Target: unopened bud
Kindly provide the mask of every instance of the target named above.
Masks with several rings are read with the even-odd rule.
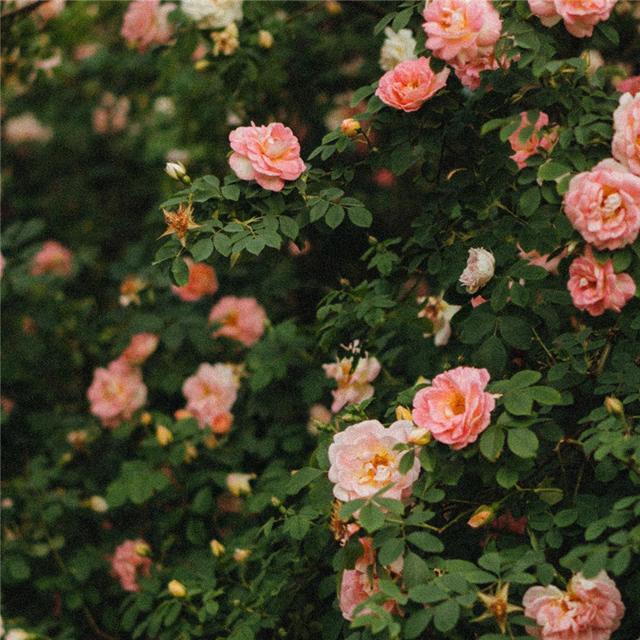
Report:
[[[89,507],[94,511],[98,513],[105,513],[108,509],[108,504],[104,497],[99,496],[95,495],[90,498],[88,502]]]
[[[420,427],[413,428],[408,437],[408,442],[415,445],[422,446],[426,445],[431,441],[432,437],[431,433],[426,428]]]
[[[256,474],[238,473],[231,473],[227,475],[226,482],[227,487],[230,493],[235,496],[238,497],[243,494],[251,494],[250,480],[256,479]]]
[[[202,71],[207,68],[210,64],[209,60],[203,59],[202,59],[197,61],[194,64],[194,69],[197,71]]]
[[[155,435],[158,442],[163,448],[173,441],[173,434],[166,426],[162,425],[157,425]]]
[[[400,405],[396,407],[395,414],[397,420],[412,421],[412,415],[410,411],[405,407]]]
[[[141,542],[136,544],[135,549],[136,554],[143,557],[146,557],[150,555],[151,550],[148,544],[144,543],[145,542]]]
[[[361,129],[361,125],[356,119],[352,118],[346,118],[341,122],[340,129],[342,133],[346,136],[351,138],[357,135]]]
[[[210,548],[212,553],[215,557],[219,557],[225,553],[225,549],[224,545],[217,540],[214,539],[210,541]]]
[[[624,407],[621,401],[617,398],[613,396],[607,396],[604,401],[604,405],[609,414],[611,414],[620,417],[624,415]]]
[[[233,555],[233,559],[237,562],[241,563],[247,560],[251,554],[251,550],[247,549],[235,548]]]
[[[271,499],[271,503],[274,507],[278,507],[282,504],[281,500],[276,497],[277,496],[272,496]]]
[[[341,13],[342,9],[340,3],[336,0],[327,0],[325,6],[326,10],[329,14],[336,15]]]
[[[185,445],[184,462],[188,464],[198,457],[198,452],[196,447],[192,443],[188,443]]]
[[[260,30],[258,34],[258,44],[261,48],[268,49],[272,47],[274,43],[274,37],[269,31],[265,30]]]
[[[187,594],[187,590],[185,586],[179,581],[174,579],[168,583],[168,590],[171,595],[177,598],[184,598]]]
[[[165,168],[165,173],[170,177],[175,180],[182,181],[186,174],[187,173],[184,164],[178,161],[173,162],[167,162]]]
[[[152,423],[153,419],[152,414],[146,411],[140,415],[140,423],[144,426],[148,426]]]
[[[468,520],[467,524],[474,529],[482,527],[489,523],[493,519],[494,515],[494,511],[492,507],[487,505],[481,505]]]

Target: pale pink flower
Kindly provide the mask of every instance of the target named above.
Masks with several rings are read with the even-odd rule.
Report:
[[[484,71],[492,71],[497,70],[501,66],[492,51],[487,53],[468,59],[461,55],[450,61],[456,75],[462,84],[467,88],[471,90],[475,90],[480,86],[481,80],[480,74]],[[502,66],[506,68],[510,65],[505,59]]]
[[[616,250],[634,242],[640,231],[640,177],[634,175],[623,166],[611,159],[606,159],[597,164],[592,170],[575,175],[570,181],[568,190],[564,196],[564,211],[574,227],[586,241],[599,249]]]
[[[331,409],[335,414],[348,404],[357,404],[372,397],[374,393],[374,388],[370,383],[377,377],[381,369],[380,363],[376,358],[366,355],[360,358],[355,368],[353,366],[353,357],[343,358],[333,363],[324,364],[323,368],[327,377],[336,380],[338,388],[332,391],[333,401]]]
[[[89,43],[83,43],[75,47],[73,53],[73,59],[79,62],[92,57],[97,53],[100,47],[100,44],[91,42]]]
[[[614,158],[624,165],[635,175],[640,176],[640,93],[634,97],[630,93],[626,93],[620,97],[619,105],[613,114],[614,124],[614,134],[612,142],[612,154]]]
[[[529,265],[541,267],[553,275],[558,275],[558,268],[560,263],[568,254],[568,250],[566,247],[558,254],[554,257],[550,259],[550,254],[541,254],[535,249],[525,252],[523,248],[518,243],[517,247],[519,251],[518,256],[521,259],[527,261]]]
[[[73,269],[73,256],[72,252],[57,241],[51,240],[45,242],[40,250],[34,257],[31,263],[30,272],[32,276],[39,276],[47,274],[51,274],[61,277],[69,277]]]
[[[625,305],[635,294],[636,286],[631,276],[625,273],[615,274],[612,260],[607,260],[604,264],[600,264],[594,257],[591,247],[587,246],[584,255],[575,259],[570,266],[567,286],[571,295],[574,306],[581,310],[585,310],[592,316],[600,316],[608,309],[619,313]]]
[[[6,263],[6,261],[1,252],[0,255],[0,278],[4,277],[3,276]]]
[[[204,263],[195,263],[189,258],[184,258],[189,270],[188,283],[180,287],[173,285],[171,287],[172,291],[183,301],[192,302],[197,301],[204,296],[215,294],[218,289],[218,281],[214,268]]]
[[[300,147],[298,139],[289,128],[277,122],[264,126],[257,126],[253,123],[248,127],[239,127],[229,134],[229,141],[233,152],[229,159],[229,166],[241,180],[255,180],[263,188],[272,191],[281,191],[287,181],[296,180],[305,170],[305,165],[300,156]]]
[[[593,34],[593,27],[600,22],[608,19],[617,0],[529,0],[529,6],[533,14],[539,17],[542,23],[549,27],[554,25],[562,19],[565,27],[569,33],[578,38],[589,37]]]
[[[401,474],[399,469],[400,461],[405,452],[394,449],[397,444],[408,444],[413,425],[410,421],[396,421],[387,429],[378,420],[368,420],[350,426],[345,430],[335,435],[328,451],[330,466],[328,476],[330,481],[334,483],[333,494],[338,500],[349,501],[358,498],[368,498],[388,485],[393,485],[384,495],[389,498],[404,499],[410,495],[412,486],[419,476],[420,466],[417,457],[407,474]]]
[[[125,96],[117,98],[111,92],[105,92],[101,98],[99,106],[94,109],[92,117],[92,122],[94,131],[99,134],[117,133],[124,130],[127,126],[130,107],[130,100]]]
[[[461,366],[437,375],[429,386],[418,391],[413,400],[413,419],[416,425],[426,428],[436,440],[449,445],[455,450],[461,449],[476,441],[478,437],[490,424],[491,414],[495,407],[495,396],[484,390],[490,379],[490,373],[485,369]]]
[[[424,337],[434,337],[434,344],[439,347],[447,345],[451,336],[451,321],[453,317],[462,307],[458,305],[452,305],[446,302],[441,294],[440,296],[418,297],[415,301],[420,305],[424,305],[418,313],[418,318],[425,318],[431,322],[432,326],[431,332],[423,333]]]
[[[135,367],[131,367],[124,359],[120,358],[111,362],[107,368],[97,368],[94,372],[93,381],[87,392],[91,413],[100,419],[104,427],[115,428],[122,422],[131,418],[134,412],[145,404],[147,397],[147,388],[143,381],[141,371]]]
[[[43,24],[59,15],[65,7],[66,0],[46,0],[38,5],[31,15],[41,24]],[[36,4],[37,0],[15,0],[15,4],[17,8],[20,8]]]
[[[470,248],[466,266],[459,278],[460,283],[464,285],[468,293],[476,293],[479,289],[483,287],[493,278],[495,270],[495,259],[492,253],[484,248]]]
[[[28,112],[8,119],[3,126],[3,135],[8,144],[16,145],[34,142],[39,143],[47,143],[53,136],[53,132],[51,128],[41,124],[39,120],[35,117],[33,113]]]
[[[499,14],[489,0],[433,0],[427,3],[423,15],[425,20],[423,27],[427,37],[426,45],[436,57],[449,61],[463,52],[467,60],[475,58],[479,55],[492,51],[500,36],[502,24]]]
[[[248,347],[256,343],[263,335],[267,318],[264,308],[253,297],[245,297],[225,296],[214,305],[209,315],[209,323],[218,323],[222,326],[214,331],[213,337],[223,336],[238,341]]]
[[[186,379],[182,387],[182,391],[187,401],[186,409],[196,418],[201,428],[209,427],[213,432],[222,433],[226,432],[231,428],[230,411],[236,401],[239,384],[238,377],[232,365],[219,363],[214,365],[202,362],[194,375]]]
[[[175,4],[169,3],[160,5],[160,0],[133,0],[128,6],[124,16],[121,34],[129,43],[137,47],[140,52],[144,52],[150,46],[156,44],[162,45],[168,43],[172,35],[172,27],[168,20],[168,15],[176,8]]]
[[[621,93],[629,93],[633,96],[639,95],[640,91],[640,75],[636,75],[620,80],[615,83],[616,90]]]
[[[532,636],[541,640],[609,640],[613,632],[619,628],[625,609],[620,593],[615,584],[603,570],[596,577],[587,580],[580,572],[572,577],[565,592],[552,585],[529,587],[523,598],[524,612],[525,616],[534,619],[538,626],[534,627],[527,627],[527,632]]]
[[[122,354],[121,357],[132,366],[140,366],[154,353],[157,348],[159,341],[159,337],[155,334],[147,332],[134,334],[129,344]]]
[[[355,612],[356,607],[373,595],[379,592],[379,584],[378,579],[374,577],[370,577],[367,573],[355,569],[343,571],[339,596],[339,604],[343,617],[347,620],[352,621],[356,615]],[[388,611],[392,611],[397,604],[391,600],[383,603],[383,608]],[[363,608],[358,615],[364,615],[371,612],[368,608]]]
[[[549,27],[553,26],[559,22],[561,18],[556,9],[555,0],[528,0],[529,7],[533,14],[539,18],[543,25]]]
[[[520,114],[521,120],[520,125],[508,138],[509,142],[514,153],[511,157],[521,170],[526,166],[526,160],[530,157],[542,150],[549,152],[554,147],[558,137],[557,128],[538,136],[541,129],[549,124],[549,119],[546,113],[540,112],[533,131],[527,140],[523,142],[520,139],[520,132],[531,124],[528,119],[526,111]]]
[[[313,404],[309,410],[309,418],[307,424],[307,431],[312,435],[317,436],[319,433],[319,426],[329,424],[332,419],[332,413],[323,404]]]
[[[450,72],[448,67],[436,74],[432,70],[428,58],[422,57],[415,60],[407,60],[400,63],[381,77],[375,95],[384,103],[390,107],[408,112],[416,111],[439,90],[445,86]]]
[[[126,540],[115,548],[114,554],[111,558],[112,574],[119,579],[121,585],[124,590],[130,592],[136,592],[140,590],[137,580],[139,576],[148,577],[151,575],[151,571],[152,559],[144,555],[150,551],[147,543],[140,539],[135,540]]]

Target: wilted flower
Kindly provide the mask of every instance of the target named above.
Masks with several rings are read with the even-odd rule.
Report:
[[[494,618],[502,634],[506,634],[507,619],[509,614],[515,612],[522,611],[521,607],[508,603],[509,583],[503,583],[495,593],[491,595],[480,592],[476,593],[478,598],[486,608],[486,612],[474,619],[474,622],[479,622],[487,619]]]
[[[86,444],[88,437],[88,432],[85,430],[75,430],[67,433],[66,440],[70,445],[76,449],[80,449]]]
[[[327,377],[336,380],[339,387],[331,392],[334,399],[331,409],[335,414],[348,404],[356,404],[372,397],[374,393],[374,388],[370,383],[377,377],[381,369],[379,361],[374,357],[370,357],[366,354],[359,358],[357,365],[353,369],[353,357],[343,358],[333,363],[324,364],[323,368]]]
[[[441,294],[440,296],[418,297],[416,301],[420,305],[425,304],[418,314],[418,318],[425,318],[432,323],[432,331],[424,334],[424,337],[434,337],[434,344],[439,347],[448,344],[451,334],[451,326],[450,322],[453,317],[462,307],[458,305],[452,305],[446,302]]]
[[[175,234],[182,246],[186,246],[186,236],[188,231],[199,228],[201,226],[194,221],[193,216],[193,208],[190,202],[186,207],[181,202],[177,211],[173,212],[163,209],[164,218],[168,228],[161,234],[160,238]]]
[[[312,435],[318,435],[318,425],[325,425],[331,422],[332,418],[331,412],[323,404],[313,404],[309,411],[309,419],[307,425],[307,430]]]
[[[388,71],[392,69],[400,63],[406,60],[415,59],[416,57],[415,53],[416,41],[410,29],[401,29],[396,33],[392,28],[387,27],[384,32],[386,37],[381,49],[379,62],[380,66],[384,71]]]
[[[226,56],[233,55],[239,46],[239,31],[235,22],[228,25],[223,31],[217,32],[213,32],[211,35],[214,45],[212,51],[214,56],[218,56],[221,54]]]
[[[360,122],[353,118],[345,118],[340,125],[340,129],[343,134],[348,137],[354,137],[360,132],[361,128]]]
[[[147,283],[136,275],[128,275],[122,282],[120,286],[120,291],[119,304],[124,307],[125,307],[131,304],[141,305],[141,300],[139,294],[147,285]]]
[[[137,582],[138,575],[146,577],[150,577],[150,570],[152,563],[151,559],[147,556],[149,552],[149,546],[141,539],[135,540],[126,540],[116,548],[113,557],[111,558],[112,574],[118,578],[123,589],[130,592],[137,592],[140,588]]]
[[[493,278],[495,269],[495,258],[491,252],[482,248],[470,248],[466,267],[458,280],[464,285],[468,293],[476,293],[479,289],[483,287]]]

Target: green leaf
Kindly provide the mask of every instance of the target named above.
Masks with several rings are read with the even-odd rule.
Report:
[[[460,616],[460,606],[457,601],[450,599],[436,606],[434,612],[434,626],[440,631],[444,633],[452,630],[456,625]]]
[[[385,541],[378,551],[378,561],[383,565],[388,565],[392,563],[403,554],[405,545],[403,539],[394,538]]]
[[[533,335],[530,325],[523,319],[513,316],[504,316],[500,318],[500,331],[501,335],[507,344],[516,348],[524,350],[529,349]]]
[[[226,257],[230,255],[231,251],[231,243],[230,238],[222,233],[216,233],[214,237],[213,242],[215,249],[222,255]]]
[[[325,219],[326,224],[331,228],[334,229],[339,226],[342,222],[344,218],[345,214],[343,207],[339,205],[335,204],[331,204],[326,214]]]
[[[199,240],[189,247],[189,250],[193,258],[196,262],[200,262],[207,259],[213,251],[213,243],[211,238],[204,238]]]
[[[381,528],[384,524],[384,515],[381,510],[372,503],[367,503],[360,511],[359,520],[362,526],[369,532],[373,532]]]
[[[350,220],[353,224],[360,227],[367,228],[371,226],[372,222],[372,215],[370,211],[363,207],[353,207],[347,209],[347,213]]]
[[[294,495],[300,492],[304,488],[324,473],[324,472],[319,469],[308,467],[303,467],[294,474],[291,477],[287,483],[286,488],[287,495]]]
[[[320,200],[310,207],[310,222],[314,222],[322,218],[326,213],[329,207],[330,203],[326,200]]]
[[[424,551],[428,553],[441,553],[444,549],[443,543],[434,535],[428,532],[420,531],[411,533],[407,536],[407,540],[412,544]]]
[[[409,591],[409,598],[414,601],[423,604],[431,604],[436,602],[440,602],[448,598],[447,592],[433,582],[428,584],[419,584],[413,587]]]
[[[231,185],[226,185],[222,187],[221,191],[224,198],[228,200],[234,201],[238,201],[240,194],[240,187],[236,184],[229,184]]]
[[[492,375],[499,375],[505,368],[507,356],[505,349],[501,340],[497,336],[493,335],[484,341],[483,345],[473,354],[474,364],[480,367],[485,367],[490,371]]]
[[[299,232],[299,228],[298,224],[295,219],[285,216],[279,216],[279,222],[280,228],[283,234],[289,238],[293,240],[297,237]]]
[[[538,167],[538,171],[537,175],[539,180],[550,180],[556,181],[566,175],[571,173],[571,168],[564,164],[554,160],[549,160]]]
[[[177,256],[172,263],[171,272],[175,282],[179,286],[184,286],[188,281],[189,273],[189,269],[182,256]]]
[[[375,85],[368,85],[358,89],[354,92],[350,103],[351,107],[355,107],[365,98],[371,95],[375,90]]]
[[[522,370],[513,375],[510,381],[512,386],[516,388],[521,388],[528,387],[534,384],[541,379],[542,375],[540,372],[531,370]]]
[[[535,457],[539,444],[537,436],[530,429],[519,428],[508,430],[507,440],[509,448],[513,453],[522,458],[526,458]]]
[[[490,461],[495,462],[499,457],[503,449],[505,440],[505,435],[503,429],[495,424],[493,424],[487,428],[480,438],[479,447],[482,455]]]
[[[399,468],[400,473],[404,475],[410,471],[414,464],[415,457],[415,453],[413,449],[405,452],[400,461]]]
[[[529,217],[535,213],[538,210],[541,200],[540,188],[536,187],[532,187],[523,193],[519,200],[519,205],[520,211],[525,217]]]
[[[503,400],[505,408],[513,415],[520,416],[527,416],[532,414],[533,408],[533,399],[529,392],[528,388],[523,389],[516,389],[505,394]]]
[[[534,400],[543,405],[557,405],[562,403],[562,396],[556,389],[546,386],[533,386],[528,389],[528,392]]]

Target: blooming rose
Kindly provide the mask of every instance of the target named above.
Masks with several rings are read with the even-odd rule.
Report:
[[[73,266],[73,253],[59,242],[51,240],[44,243],[41,249],[34,257],[31,263],[30,271],[31,275],[38,276],[48,274],[52,274],[61,277],[67,277],[71,275]]]
[[[436,57],[449,61],[463,53],[468,60],[475,58],[480,54],[491,52],[500,36],[502,24],[499,14],[489,0],[434,0],[427,3],[423,15],[425,20],[423,27],[427,37],[426,45]]]
[[[39,120],[31,113],[24,113],[24,114],[10,118],[4,123],[3,130],[3,136],[8,143],[15,145],[33,142],[44,143],[48,142],[53,136],[52,129],[41,124]]]
[[[215,270],[210,266],[204,263],[195,263],[189,258],[184,258],[189,270],[188,283],[180,287],[173,285],[171,287],[172,291],[183,301],[192,302],[197,301],[202,297],[206,295],[213,295],[218,289],[218,282]]]
[[[253,297],[245,297],[225,296],[214,305],[209,316],[209,323],[218,323],[223,325],[212,333],[214,337],[223,336],[240,342],[245,346],[249,347],[256,343],[264,333],[264,329],[267,318],[264,308]]]
[[[278,122],[263,126],[257,126],[253,123],[248,127],[238,127],[229,134],[229,141],[233,152],[229,159],[229,165],[236,175],[243,180],[255,180],[262,187],[271,191],[281,191],[286,181],[296,180],[305,170],[305,166],[300,156],[300,146],[297,138],[289,128]]]
[[[534,15],[538,16],[543,24],[549,27],[554,25],[562,19],[565,27],[572,35],[579,38],[590,37],[593,33],[593,29],[596,24],[609,18],[611,11],[618,0],[529,0],[529,7]]]
[[[144,332],[133,335],[129,344],[122,354],[122,358],[131,366],[140,366],[154,353],[158,345],[159,339],[157,335],[149,332]]]
[[[580,572],[572,577],[565,592],[554,586],[535,586],[528,589],[523,598],[524,615],[536,621],[538,627],[527,627],[528,633],[534,637],[543,640],[609,640],[612,634],[619,626],[625,610],[620,593],[615,584],[603,570],[596,577],[587,580]]]
[[[583,256],[575,259],[569,267],[569,279],[567,284],[574,306],[581,310],[586,310],[591,316],[598,316],[603,314],[606,309],[620,312],[625,305],[635,294],[636,286],[631,276],[625,273],[615,274],[611,258],[603,264],[598,263],[593,254],[592,249],[588,246]]]
[[[576,174],[570,181],[568,190],[564,196],[564,211],[574,227],[586,241],[599,249],[616,250],[634,242],[640,231],[640,177],[634,175],[623,166],[611,159],[600,161],[591,171]]]
[[[339,597],[339,603],[340,609],[344,618],[350,621],[354,620],[354,612],[357,606],[379,591],[378,579],[370,577],[367,573],[355,569],[353,570],[344,570],[342,576]],[[382,605],[385,610],[390,611],[394,609],[396,603],[391,600],[386,602]],[[364,615],[371,612],[367,608],[363,608],[358,615]]]
[[[630,93],[633,97],[640,93],[640,75],[637,75],[626,78],[622,80],[618,80],[615,84],[616,90],[621,93]]]
[[[624,165],[633,173],[640,177],[640,94],[633,96],[628,92],[620,97],[619,105],[614,113],[614,134],[612,144],[612,154],[614,158]]]
[[[422,57],[415,60],[407,60],[402,62],[382,76],[375,94],[383,102],[387,105],[406,112],[412,112],[417,110],[440,89],[445,87],[450,71],[446,68],[436,74],[432,71],[429,59]]]
[[[501,67],[496,59],[493,52],[490,52],[485,54],[476,56],[470,59],[465,59],[464,56],[458,56],[450,62],[456,75],[465,88],[472,90],[479,88],[481,82],[480,73],[483,71],[492,71]],[[503,66],[508,66],[508,62],[504,60]]]
[[[214,365],[202,362],[194,375],[186,379],[181,390],[187,401],[186,409],[197,419],[201,428],[209,427],[214,433],[224,433],[230,430],[232,420],[230,411],[236,400],[239,387],[238,377],[232,365],[219,363]]]
[[[470,248],[466,267],[460,276],[459,281],[465,286],[468,293],[475,293],[481,288],[485,286],[493,277],[495,269],[495,258],[491,252],[481,247],[479,248]]]
[[[206,28],[215,29],[227,27],[230,23],[242,21],[243,16],[243,12],[242,8],[243,0],[181,0],[181,10],[197,23],[200,28]]]
[[[534,155],[541,149],[549,152],[554,146],[557,141],[557,130],[553,130],[538,137],[538,132],[549,123],[548,115],[541,111],[534,125],[534,129],[528,139],[523,142],[520,139],[520,132],[531,124],[528,119],[526,111],[520,114],[521,120],[520,125],[508,138],[509,142],[514,153],[511,157],[521,170],[526,166],[526,161],[529,157]]]
[[[489,426],[492,412],[495,407],[495,396],[484,390],[490,379],[490,373],[485,369],[461,366],[437,375],[429,386],[418,391],[413,400],[413,419],[416,425],[426,428],[436,440],[449,445],[455,450],[461,449],[474,442],[483,431]]]
[[[386,37],[381,49],[379,62],[380,66],[384,71],[388,71],[392,69],[400,63],[410,59],[416,59],[415,53],[416,41],[410,29],[401,29],[396,33],[392,28],[387,27],[384,32]]]
[[[561,252],[551,259],[549,254],[541,254],[535,249],[527,252],[526,253],[519,243],[517,246],[519,251],[518,256],[521,259],[527,261],[529,265],[541,267],[551,274],[558,275],[558,267],[562,259],[564,259],[568,254],[568,249],[564,248]]]
[[[92,414],[99,418],[105,427],[115,428],[123,421],[131,418],[134,412],[145,404],[147,397],[147,388],[144,383],[139,368],[131,367],[124,359],[120,358],[111,362],[107,368],[99,368],[95,370],[92,383],[87,391],[87,397],[90,403],[90,409]]]
[[[149,549],[148,545],[141,539],[135,540],[126,540],[116,548],[114,554],[111,559],[112,571],[113,576],[118,578],[123,589],[130,592],[136,592],[140,590],[137,579],[140,574],[145,577],[149,577],[152,562],[150,558],[145,555]]]
[[[323,368],[327,377],[332,378],[338,383],[338,388],[331,392],[334,399],[331,409],[335,414],[348,404],[356,404],[372,397],[374,393],[374,387],[370,384],[378,375],[381,368],[379,361],[374,357],[365,356],[359,359],[357,366],[353,370],[353,358],[344,358],[334,363],[323,364]]]
[[[389,498],[402,499],[410,495],[412,486],[419,474],[420,464],[416,457],[410,470],[405,474],[401,474],[399,470],[400,460],[405,453],[394,449],[395,445],[408,443],[413,424],[409,421],[396,421],[387,429],[378,420],[368,420],[350,426],[345,430],[335,435],[328,451],[330,466],[328,476],[330,481],[334,483],[333,494],[339,500],[348,501],[358,498],[368,498],[389,484],[393,485],[384,495]]]
[[[434,342],[435,346],[445,346],[449,341],[451,334],[451,326],[450,322],[453,317],[461,308],[461,306],[448,304],[442,296],[430,296],[427,298],[423,296],[417,298],[417,303],[425,306],[418,312],[418,317],[428,319],[432,324],[432,332],[423,334],[426,337],[434,336]]]
[[[167,18],[169,13],[174,10],[176,5],[171,3],[160,5],[160,0],[133,0],[127,8],[120,34],[130,43],[136,46],[140,52],[144,52],[148,47],[154,44],[166,44],[172,36],[172,28]]]

